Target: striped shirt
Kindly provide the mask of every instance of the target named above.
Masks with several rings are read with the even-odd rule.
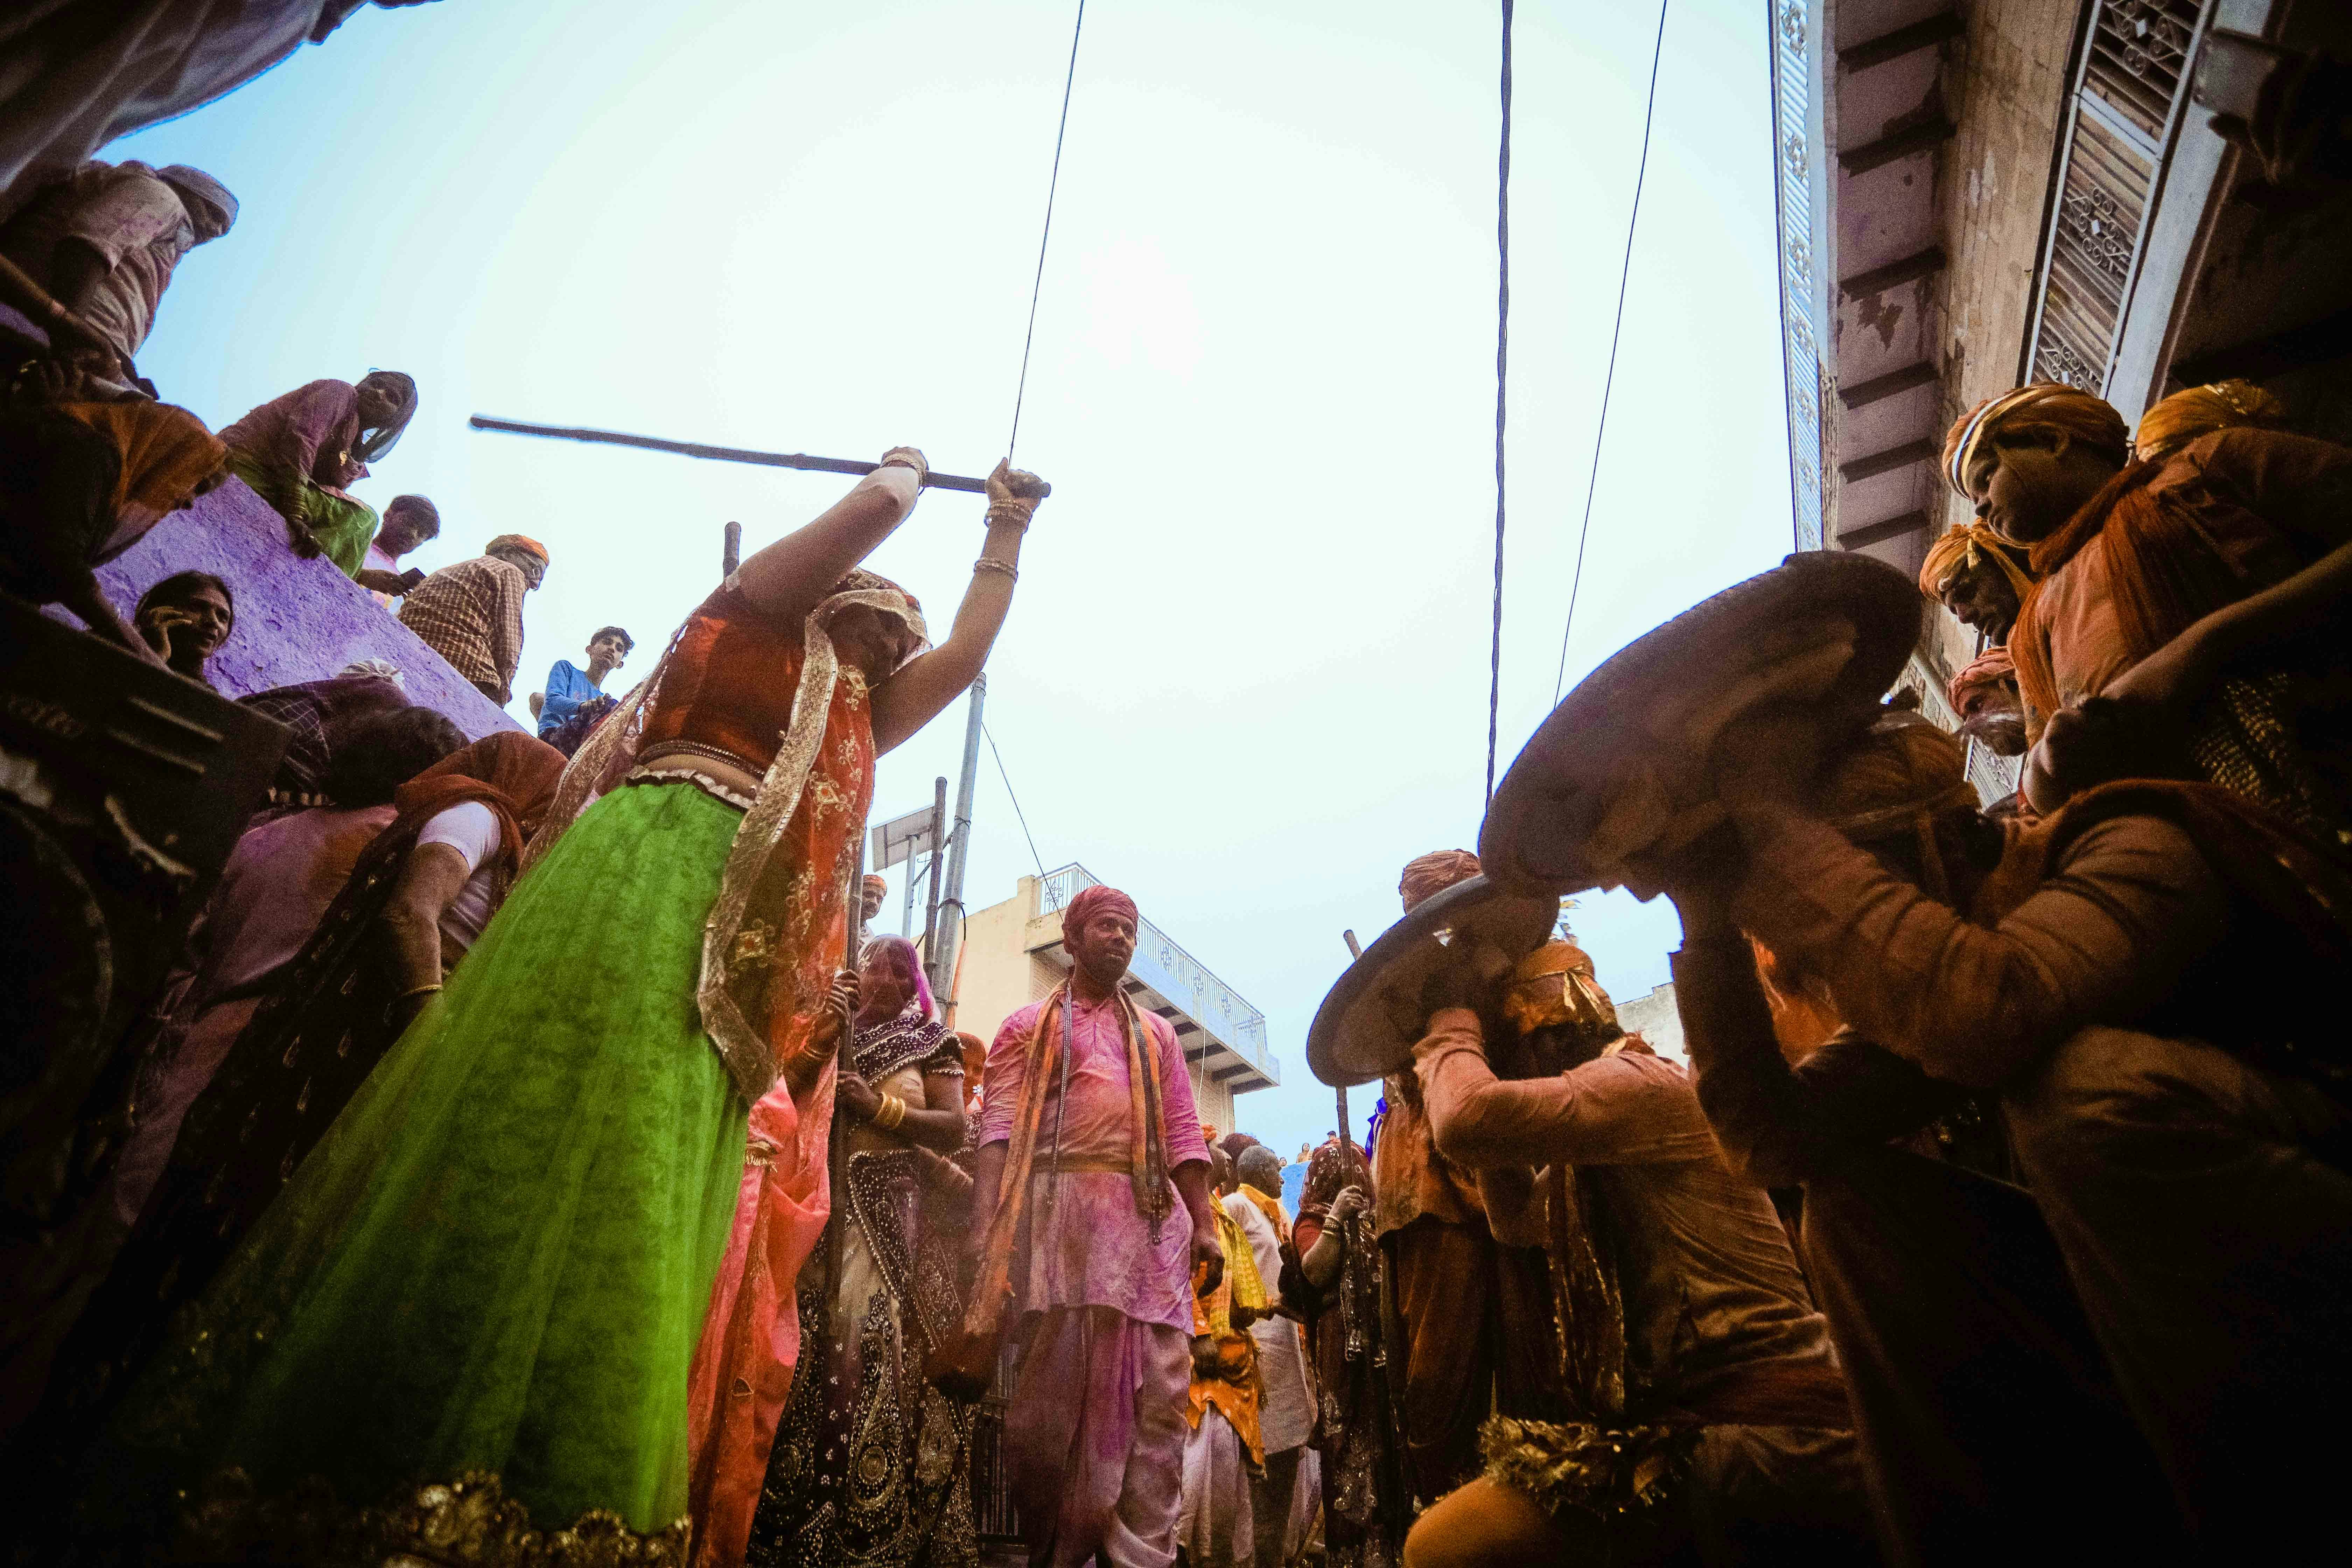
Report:
[[[523,643],[522,607],[529,584],[521,569],[508,562],[486,555],[436,571],[403,600],[398,618],[467,681],[495,689],[496,700],[502,704],[511,700],[511,681],[520,665]]]

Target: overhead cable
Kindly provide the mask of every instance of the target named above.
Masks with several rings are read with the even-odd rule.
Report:
[[[1051,228],[1058,175],[1075,79],[1075,70],[1083,26],[1085,0],[1078,2],[1055,150],[1038,258],[1016,391],[1016,398],[1006,451],[1008,459],[1015,447],[1023,403]]]
[[[1504,592],[1506,519],[1506,463],[1509,259],[1508,207],[1512,115],[1512,48],[1514,0],[1502,0],[1499,85],[1499,134],[1496,207],[1498,276],[1496,374],[1496,379],[1495,432],[1496,514],[1490,674],[1489,723],[1485,795],[1492,801],[1497,757]]]
[[[1630,216],[1608,361],[1581,522],[1553,699],[1556,706],[1563,686],[1570,637],[1580,587],[1581,575],[1620,339],[1651,138],[1663,38],[1670,0],[1662,0],[1645,105],[1642,144]]]

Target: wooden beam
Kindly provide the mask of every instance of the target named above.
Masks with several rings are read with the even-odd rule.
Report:
[[[1957,133],[1955,124],[1941,116],[1838,154],[1840,168],[1846,175],[1859,174],[1915,153],[1929,152]]]
[[[1940,374],[1933,363],[1924,361],[1838,390],[1837,395],[1843,405],[1851,411],[1922,386],[1936,384]]]
[[[1851,551],[1902,536],[1929,527],[1929,515],[1924,509],[1915,510],[1849,530],[1841,530],[1836,538],[1840,548]]]
[[[1941,450],[1936,442],[1922,438],[1839,464],[1839,476],[1843,482],[1853,483],[1920,462],[1934,460]]]
[[[1847,298],[1859,299],[1940,272],[1947,265],[1946,254],[1937,247],[1929,247],[1925,250],[1840,280],[1840,292]]]
[[[1837,51],[1836,60],[1840,68],[1850,72],[1863,69],[1937,45],[1961,35],[1965,29],[1962,16],[1954,9]]]

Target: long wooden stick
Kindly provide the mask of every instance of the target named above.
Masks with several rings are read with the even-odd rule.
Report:
[[[1339,1121],[1339,1134],[1344,1144],[1352,1146],[1352,1140],[1349,1131],[1349,1116],[1346,1085],[1336,1086],[1337,1110]],[[1351,961],[1361,957],[1360,945],[1352,929],[1343,930],[1343,939],[1351,955]]]
[[[480,430],[634,447],[709,460],[862,476],[881,466],[875,462],[719,447],[582,427],[561,427],[523,423],[478,414],[469,418],[469,427]],[[984,479],[931,471],[922,479],[923,486],[984,495],[986,489]],[[1043,492],[1050,496],[1050,485]]]

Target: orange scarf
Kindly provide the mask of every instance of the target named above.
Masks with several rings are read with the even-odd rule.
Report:
[[[1240,1183],[1237,1190],[1265,1215],[1272,1226],[1280,1243],[1287,1244],[1292,1240],[1290,1229],[1278,1201],[1246,1183]]]
[[[2021,693],[2037,712],[2050,715],[2063,707],[2042,599],[2050,582],[2095,540],[2102,543],[2123,651],[2132,664],[2143,660],[2204,616],[2245,596],[2252,586],[2221,552],[2190,502],[2178,496],[2153,493],[2149,486],[2166,463],[2142,462],[2125,468],[2052,536],[2032,547],[2030,560],[2035,588],[2024,598],[2010,643]]]
[[[1068,981],[1050,994],[1023,1047],[1025,1075],[1011,1135],[997,1202],[984,1246],[977,1283],[967,1308],[962,1331],[969,1341],[994,1343],[1010,1297],[1012,1256],[1027,1204],[1046,1098],[1062,1062],[1069,1000]],[[1157,1227],[1172,1210],[1163,1107],[1160,1094],[1160,1044],[1123,991],[1118,994],[1129,1081],[1131,1124],[1131,1178],[1139,1211]]]

